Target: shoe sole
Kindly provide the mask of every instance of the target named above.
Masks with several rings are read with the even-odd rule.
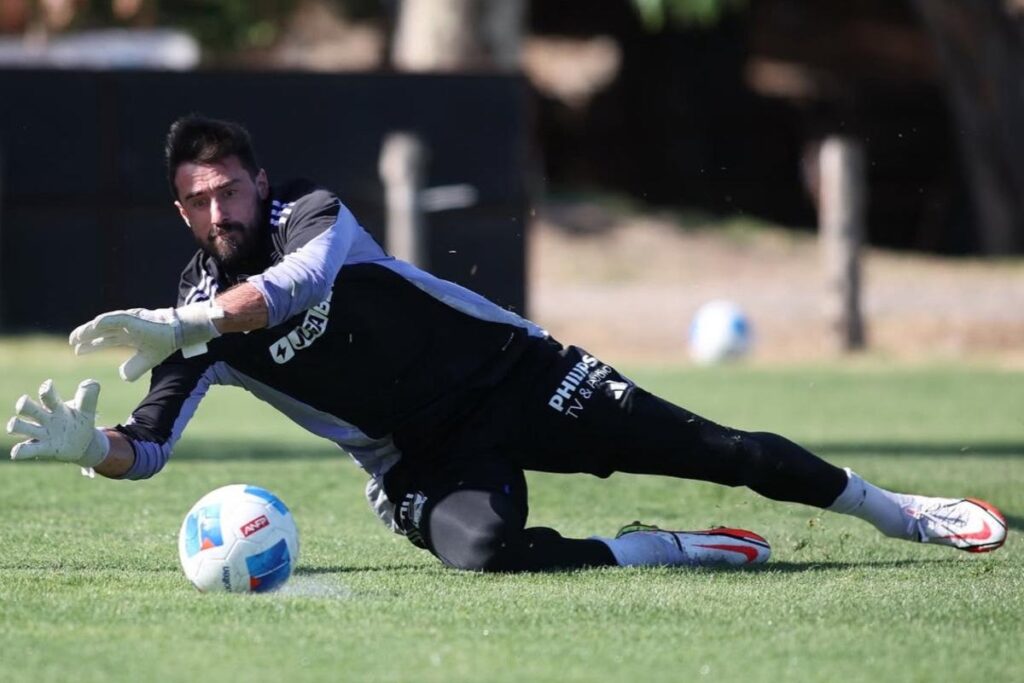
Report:
[[[723,527],[719,527],[711,530],[688,532],[692,534],[713,537],[724,537],[736,543],[702,544],[696,544],[701,547],[740,554],[747,558],[746,562],[736,565],[723,559],[723,563],[735,566],[745,566],[761,564],[767,561],[771,555],[771,547],[767,540],[758,534],[747,530]]]
[[[710,542],[720,537],[723,543],[694,544],[699,547],[733,553],[732,557],[743,555],[747,561],[738,564],[723,559],[708,562],[707,565],[746,566],[761,564],[767,561],[771,555],[771,546],[765,538],[748,530],[724,527],[694,531],[672,531],[637,521],[620,529],[616,536],[617,539],[629,533],[642,532],[663,532],[673,534],[685,534],[691,536],[706,536]],[[676,544],[680,543],[677,537]]]

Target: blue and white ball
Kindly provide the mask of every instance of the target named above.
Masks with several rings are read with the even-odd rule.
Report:
[[[180,561],[185,575],[200,592],[267,592],[281,588],[290,576],[299,554],[298,532],[291,513],[279,498],[265,489],[256,486],[237,484],[221,487],[203,496],[188,512],[181,527],[178,544]]]
[[[730,301],[716,300],[702,305],[697,311],[690,326],[689,345],[691,359],[700,364],[712,364],[740,358],[748,354],[752,346],[752,330],[748,317],[738,305]]]

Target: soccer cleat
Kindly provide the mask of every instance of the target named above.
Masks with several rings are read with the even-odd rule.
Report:
[[[909,517],[908,530],[911,537],[924,543],[934,543],[955,547],[969,552],[980,553],[995,550],[1004,544],[1007,532],[1007,521],[997,508],[985,501],[971,498],[957,499],[914,496],[912,502],[902,508]]]
[[[701,531],[668,531],[655,526],[635,522],[621,528],[615,537],[617,541],[637,534],[661,540],[657,561],[650,564],[698,566],[744,566],[764,563],[771,556],[770,544],[761,536],[750,531],[724,527]]]

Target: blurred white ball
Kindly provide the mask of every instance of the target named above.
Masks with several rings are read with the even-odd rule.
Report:
[[[696,362],[702,364],[712,364],[742,357],[750,351],[752,344],[752,332],[750,323],[744,311],[735,303],[723,300],[715,300],[702,305],[695,314],[690,327],[689,338],[690,357]]]

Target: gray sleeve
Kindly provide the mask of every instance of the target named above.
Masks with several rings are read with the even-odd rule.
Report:
[[[217,383],[217,364],[208,366],[192,359],[186,360],[176,353],[172,358],[158,365],[152,372],[150,391],[125,423],[113,428],[128,438],[136,457],[131,468],[119,478],[131,480],[149,478],[161,470],[170,458],[172,450],[211,385]]]
[[[269,317],[268,326],[272,327],[304,311],[326,299],[341,267],[346,261],[357,235],[362,231],[354,217],[336,198],[332,209],[336,214],[331,222],[324,227],[324,216],[322,212],[309,222],[315,222],[314,230],[320,231],[309,240],[309,231],[295,230],[296,239],[285,244],[288,252],[282,261],[256,276],[249,278],[248,282],[259,290],[267,304]],[[302,244],[292,251],[290,247],[300,239]]]

